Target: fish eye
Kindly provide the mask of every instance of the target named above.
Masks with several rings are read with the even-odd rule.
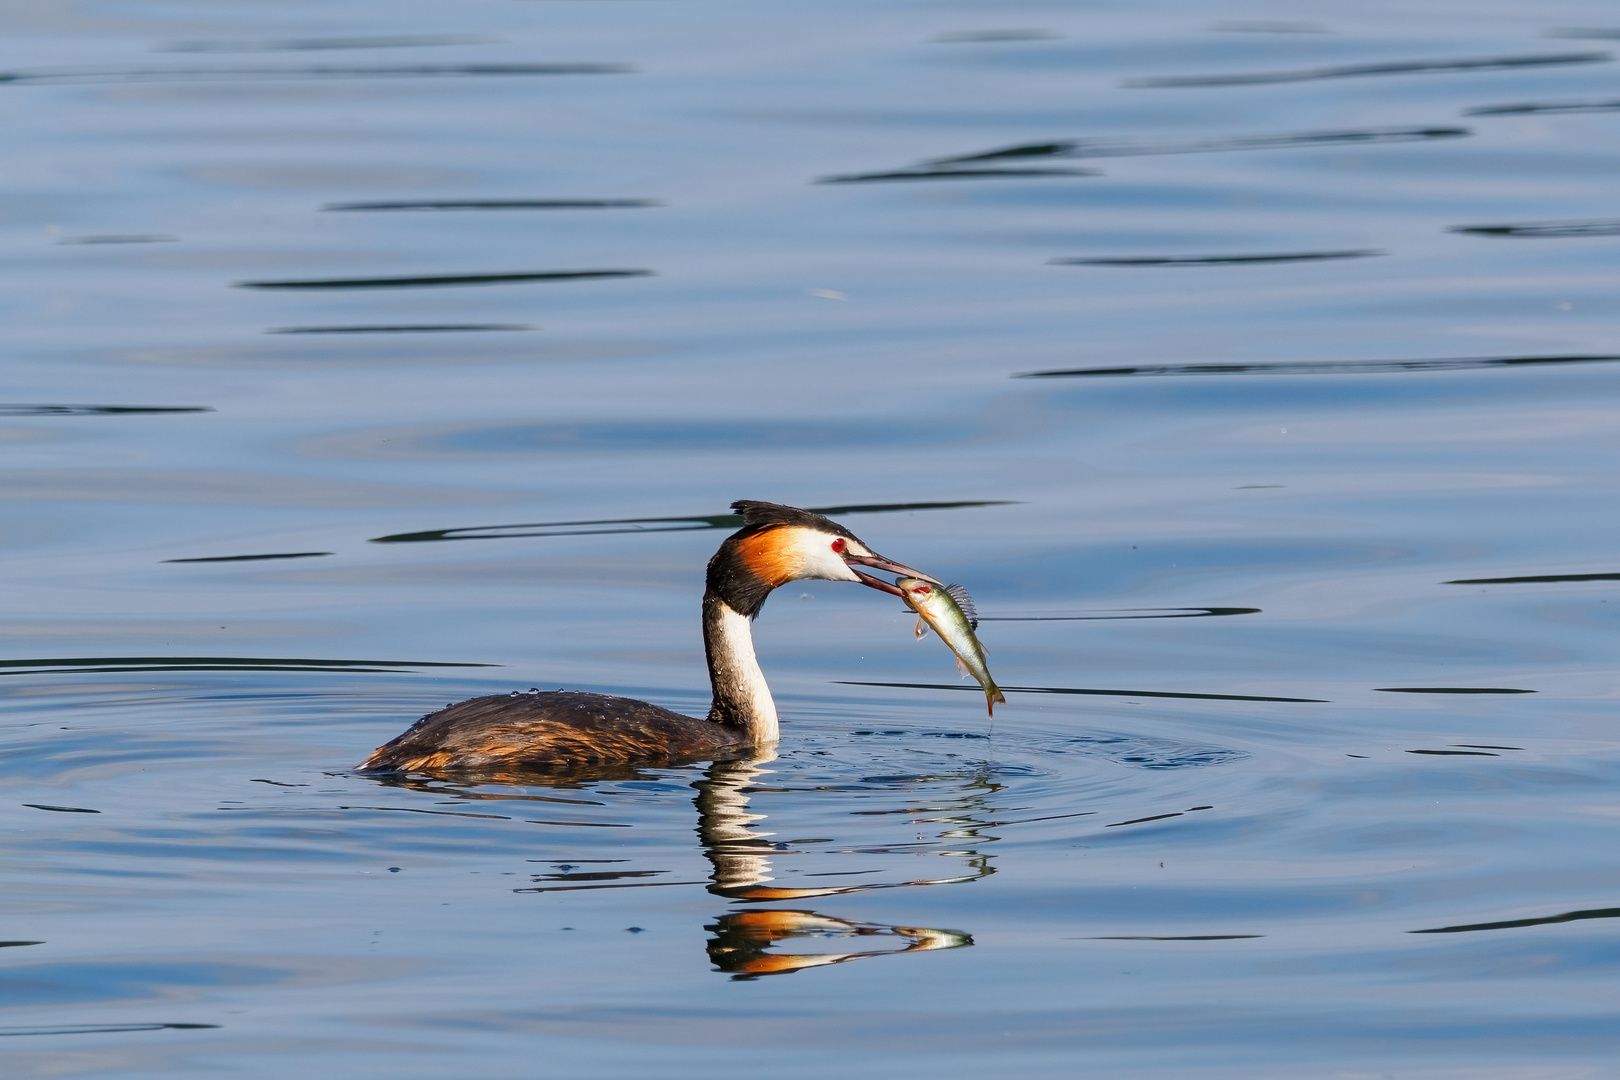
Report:
[[[840,537],[832,540],[830,547],[834,553],[842,554],[846,550],[847,544],[844,538]]]

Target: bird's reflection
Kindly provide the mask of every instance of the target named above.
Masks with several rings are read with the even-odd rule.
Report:
[[[692,784],[699,792],[695,802],[699,815],[697,830],[703,849],[713,868],[708,891],[734,900],[761,902],[793,900],[868,891],[880,888],[949,884],[973,880],[993,873],[985,856],[967,856],[970,872],[946,877],[809,888],[773,887],[765,883],[772,881],[770,855],[779,849],[766,838],[773,834],[753,832],[750,826],[766,816],[748,813],[750,785],[754,779],[771,771],[760,767],[774,759],[773,755],[764,758],[713,763],[705,772],[705,778]]]
[[[973,938],[959,931],[910,926],[892,926],[833,917],[806,910],[775,910],[730,911],[705,927],[712,935],[706,949],[717,970],[741,981],[879,956],[971,946]],[[990,872],[987,866],[978,865],[973,873],[946,878],[814,888],[772,887],[770,853],[776,850],[768,836],[750,827],[766,816],[749,812],[749,784],[769,771],[761,767],[772,758],[713,763],[693,786],[697,788],[698,836],[712,868],[709,892],[739,901],[775,901],[842,894],[901,885],[943,884],[974,879]],[[838,942],[886,937],[901,939],[896,947],[825,951],[770,951],[779,943]]]
[[[909,925],[891,925],[837,917],[802,909],[754,909],[723,912],[704,928],[712,935],[705,948],[717,971],[742,981],[875,957],[958,948],[974,944],[971,936],[961,931]],[[765,768],[775,754],[752,759],[711,762],[694,782],[698,840],[711,868],[707,891],[739,903],[764,903],[857,893],[877,889],[960,883],[993,874],[988,857],[972,851],[951,852],[965,861],[968,872],[945,877],[806,888],[773,886],[771,856],[792,852],[754,827],[767,816],[749,811],[755,781],[773,771]],[[464,778],[396,775],[370,778],[387,785],[475,800],[516,800],[599,805],[593,800],[471,790],[469,786],[493,783],[581,790],[594,781],[656,778],[639,768],[622,766],[607,771],[487,774]],[[517,892],[547,892],[632,886],[596,884],[542,885]],[[609,874],[547,875],[548,880],[639,877],[634,871]],[[974,835],[972,827],[944,834],[958,837]],[[952,817],[946,820],[966,825],[986,824]],[[850,947],[857,938],[863,946],[886,945],[890,947]],[[681,882],[650,882],[637,884],[685,884]]]
[[[831,965],[880,956],[956,948],[973,944],[971,936],[957,931],[921,927],[884,925],[837,918],[803,910],[751,910],[726,913],[704,928],[713,935],[707,945],[708,956],[719,972],[730,974],[737,981],[753,980],[765,975],[792,973],[806,968]],[[770,952],[779,942],[813,940],[841,942],[862,938],[866,944],[883,937],[898,938],[905,943],[899,947],[820,952]]]

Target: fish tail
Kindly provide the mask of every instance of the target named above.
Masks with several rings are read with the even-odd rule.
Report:
[[[986,690],[988,715],[993,719],[993,710],[994,704],[999,703],[1005,704],[1006,699],[1000,689],[992,684],[991,688]]]

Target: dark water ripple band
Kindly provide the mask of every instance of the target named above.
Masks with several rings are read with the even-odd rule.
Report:
[[[815,183],[846,183],[937,179],[1016,178],[1099,175],[1096,171],[1083,169],[995,168],[978,167],[985,163],[1034,158],[1096,158],[1321,147],[1419,141],[1470,136],[1473,130],[1462,127],[1428,127],[1420,128],[1383,128],[1297,132],[1191,139],[1074,139],[1022,144],[982,152],[927,160],[912,166],[890,171],[820,177]]]
[[[1523,367],[1612,362],[1620,360],[1620,355],[1589,355],[1424,359],[1420,360],[1378,360],[1220,364],[1160,364],[1125,367],[1107,367],[1047,370],[1012,374],[1012,378],[1049,378],[1258,374],[1289,375],[1350,374],[1458,370],[1498,367]]]
[[[265,329],[266,334],[314,335],[321,334],[421,333],[483,332],[496,331],[529,331],[537,328],[530,324],[402,324],[398,325],[381,324],[369,325],[290,327]]]
[[[631,65],[610,63],[492,63],[487,64],[361,65],[330,66],[326,65],[292,68],[153,69],[149,70],[57,72],[0,72],[0,84],[128,83],[133,82],[208,81],[312,80],[359,78],[419,78],[584,75],[629,73],[635,70]]]
[[[745,520],[738,514],[694,515],[696,516],[628,519],[611,519],[452,528],[388,535],[370,540],[376,543],[424,542],[462,540],[707,530],[741,528]],[[810,508],[811,512],[828,516],[1006,505],[1013,505],[1008,500],[888,504],[864,504]]]
[[[643,208],[664,205],[655,200],[641,199],[577,199],[573,200],[541,199],[472,199],[468,200],[436,200],[360,202],[327,204],[321,207],[323,211],[465,211]]]
[[[1620,98],[1606,100],[1542,103],[1523,103],[1478,107],[1464,110],[1464,115],[1477,116],[1601,112],[1620,110]]]
[[[57,1035],[138,1032],[165,1030],[217,1029],[222,1025],[200,1023],[146,1023],[142,1024],[71,1025],[30,1026],[26,1027],[0,1027],[0,1036]]]
[[[157,52],[260,52],[338,50],[407,47],[435,47],[498,43],[501,39],[474,35],[433,34],[429,35],[384,35],[345,37],[252,40],[191,40],[174,42],[153,48]]]
[[[1508,584],[1607,581],[1620,580],[1620,573],[1610,572],[1552,575],[1538,575],[1475,579],[1461,579],[1444,582],[1446,584]]]
[[[1124,80],[1121,85],[1128,88],[1167,88],[1259,85],[1338,78],[1476,71],[1606,62],[1615,59],[1609,52],[1538,54],[1476,58],[1407,61],[1372,64],[1347,65],[1274,72],[1136,78]]]
[[[296,553],[278,553],[186,558],[163,560],[162,563],[207,563],[256,561],[326,556],[333,555],[333,552],[300,552]]]
[[[59,416],[171,414],[178,413],[199,413],[216,411],[211,407],[111,406],[101,405],[32,404],[0,404],[0,417]]]
[[[610,270],[546,271],[368,278],[320,279],[302,279],[236,282],[234,286],[246,288],[302,290],[391,288],[483,285],[538,281],[577,280],[653,276],[655,271],[642,269],[614,269]]]
[[[1570,238],[1611,236],[1620,235],[1620,219],[1587,220],[1491,225],[1452,226],[1447,228],[1447,232],[1473,235],[1530,238]]]
[[[1055,258],[1048,261],[1049,265],[1071,265],[1135,267],[1233,265],[1279,263],[1363,258],[1387,255],[1384,251],[1373,249],[1353,249],[1334,251],[1263,254],[1246,254],[1195,256],[1078,257]]]
[[[0,675],[45,674],[68,674],[153,671],[251,671],[402,672],[414,668],[477,668],[502,666],[497,664],[453,662],[280,658],[175,656],[171,657],[95,657],[0,660]]]
[[[1620,917],[1620,908],[1578,910],[1552,916],[1473,924],[1459,925],[1410,931],[1409,933],[1431,934],[1440,933],[1455,933],[1516,928],[1595,919],[1607,919]]]
[[[814,183],[823,184],[930,180],[947,179],[988,179],[1102,176],[1098,170],[1079,168],[1058,169],[1046,168],[1013,169],[920,168],[874,173],[836,175],[818,178]]]

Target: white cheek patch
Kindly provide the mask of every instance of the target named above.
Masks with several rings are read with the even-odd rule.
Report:
[[[818,533],[805,533],[797,546],[800,559],[800,576],[804,578],[845,581],[860,580],[844,561],[843,557],[831,548],[833,537]],[[860,546],[846,542],[846,550],[860,554]]]

